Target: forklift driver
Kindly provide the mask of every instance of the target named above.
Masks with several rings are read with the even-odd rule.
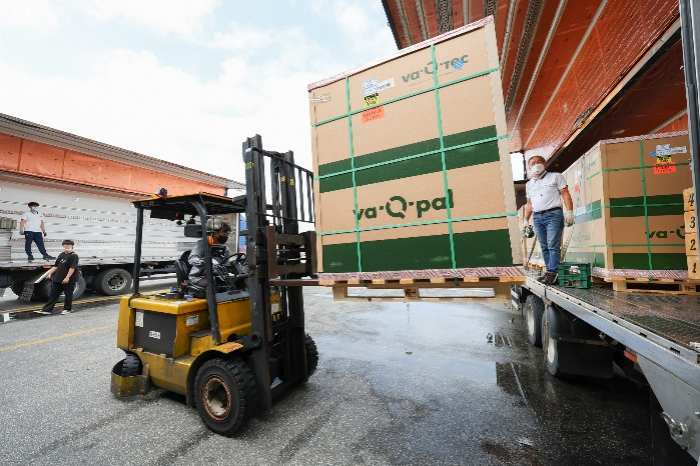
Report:
[[[199,239],[196,243],[189,256],[188,261],[191,267],[188,279],[191,284],[201,287],[207,287],[207,281],[205,276],[204,278],[205,270],[203,240]],[[222,222],[220,228],[216,229],[209,238],[209,245],[222,244],[226,243],[229,237],[231,230],[229,223]],[[230,257],[230,251],[228,247],[224,245],[223,257]],[[221,258],[214,257],[214,261]]]

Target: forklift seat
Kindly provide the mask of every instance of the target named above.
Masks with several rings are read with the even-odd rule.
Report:
[[[189,264],[181,259],[177,259],[174,264],[177,278],[178,287],[183,288],[188,287],[188,281],[189,271],[190,267]]]
[[[174,266],[176,272],[178,287],[185,289],[188,285],[188,280],[189,274],[191,267],[188,261],[189,256],[191,251],[187,250],[181,255],[179,259],[175,260]]]

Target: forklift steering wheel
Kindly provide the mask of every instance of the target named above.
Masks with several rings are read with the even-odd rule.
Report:
[[[240,265],[245,265],[246,263],[246,254],[244,253],[235,253],[230,256]]]

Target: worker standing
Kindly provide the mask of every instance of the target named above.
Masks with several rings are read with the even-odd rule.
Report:
[[[76,281],[78,280],[79,274],[77,270],[79,261],[79,257],[73,250],[74,242],[68,239],[61,242],[64,250],[58,257],[54,265],[50,270],[45,278],[51,281],[51,290],[48,302],[44,305],[42,309],[33,312],[40,314],[51,314],[55,305],[58,301],[61,294],[64,293],[64,300],[63,309],[60,315],[65,315],[71,313],[72,309],[72,300]]]
[[[28,206],[30,210],[22,214],[20,225],[20,235],[25,235],[25,251],[29,261],[33,261],[32,247],[32,243],[36,243],[39,250],[45,260],[51,260],[56,258],[51,256],[46,252],[43,239],[46,235],[46,231],[44,221],[44,215],[37,210],[39,204],[36,202],[29,202]]]
[[[539,156],[533,156],[528,161],[528,166],[532,175],[526,186],[527,203],[524,212],[525,229],[529,224],[530,217],[533,217],[534,230],[540,244],[546,269],[546,274],[537,280],[548,285],[556,283],[561,255],[561,241],[564,225],[570,227],[574,225],[573,202],[565,178],[561,173],[548,172],[545,168],[546,158]]]

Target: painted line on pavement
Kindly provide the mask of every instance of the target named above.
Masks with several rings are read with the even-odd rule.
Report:
[[[0,352],[5,351],[16,349],[43,343],[72,337],[87,334],[92,332],[116,328],[118,324],[113,324],[106,326],[93,328],[89,329],[53,337],[43,339],[20,344],[11,346],[4,347],[0,347]]]
[[[124,294],[120,295],[110,296],[105,296],[97,298],[88,299],[73,301],[74,305],[84,304],[88,304],[98,302],[120,299],[125,296],[129,296],[132,294]],[[11,314],[28,312],[37,310],[41,309],[44,305],[40,305],[36,306],[33,306],[5,311],[4,313],[8,313]],[[161,293],[169,291],[169,287],[168,289],[149,291],[149,293]]]

